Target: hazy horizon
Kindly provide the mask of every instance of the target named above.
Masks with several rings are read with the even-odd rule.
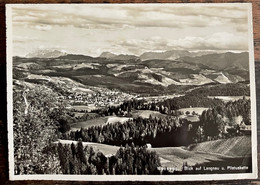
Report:
[[[13,37],[13,54],[16,56],[26,56],[27,54],[40,49],[55,49],[73,54],[81,54],[95,57],[100,55],[103,52],[110,52],[116,54],[126,54],[138,56],[145,52],[154,51],[161,52],[169,50],[177,50],[223,51],[243,52],[248,50],[248,6],[243,4],[197,4],[193,6],[189,6],[182,4],[115,4],[111,5],[105,4],[71,4],[67,5],[47,4],[29,4],[27,5],[14,5],[12,9]]]
[[[117,55],[132,55],[138,57],[140,57],[142,54],[151,52],[152,53],[163,53],[168,51],[172,51],[174,50],[156,51],[145,51],[145,52],[140,54],[140,55],[131,54],[123,53],[117,53],[117,54],[113,52],[108,51],[104,51],[98,55],[97,56],[89,55],[82,53],[68,53],[68,52],[57,49],[51,49],[45,48],[47,49],[38,49],[26,54],[25,56],[14,55],[14,57],[20,57],[31,58],[27,55],[34,54],[37,52],[48,52],[46,51],[52,52],[56,51],[65,53],[63,54],[66,55],[71,55],[69,54],[76,55],[81,55],[93,57],[99,57],[104,53],[109,53]],[[231,52],[232,53],[240,53],[249,52],[245,50],[236,50],[238,51],[232,50],[195,50],[191,51],[187,50],[175,50],[178,51],[187,51],[191,53],[204,53],[205,51],[205,55],[210,54],[218,54]]]

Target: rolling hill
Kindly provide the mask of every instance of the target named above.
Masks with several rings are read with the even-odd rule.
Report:
[[[215,54],[211,54],[200,56],[192,57],[186,56],[179,59],[193,64],[202,64],[212,69],[216,70],[220,70],[228,72],[234,75],[238,75],[245,79],[249,79],[249,75],[245,72],[249,72],[249,56],[248,52],[236,53],[226,52],[228,53]]]
[[[53,77],[64,77],[69,78],[88,86],[93,86],[111,89],[118,89],[125,92],[155,94],[176,93],[176,86],[198,86],[210,84],[220,84],[235,83],[247,80],[249,75],[248,70],[248,53],[232,53],[210,54],[200,56],[196,56],[188,51],[174,50],[160,53],[154,52],[149,52],[142,54],[147,60],[140,61],[140,57],[132,55],[117,55],[107,52],[101,54],[100,57],[94,57],[82,55],[69,54],[56,57],[44,58],[27,58],[13,57],[14,71],[14,77],[26,80],[30,74],[43,75]],[[179,58],[174,61],[173,58]]]

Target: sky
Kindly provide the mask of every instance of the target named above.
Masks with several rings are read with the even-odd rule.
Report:
[[[103,52],[111,52],[115,54],[129,54],[140,55],[145,52],[154,51],[161,52],[169,50],[210,51],[230,51],[239,52],[248,50],[248,4],[199,4],[130,4],[56,4],[42,5],[44,4],[25,5],[14,5],[12,8],[12,26],[13,54],[16,56],[25,56],[29,53],[39,50],[54,49],[68,53],[75,54],[82,54],[92,56],[98,56]]]

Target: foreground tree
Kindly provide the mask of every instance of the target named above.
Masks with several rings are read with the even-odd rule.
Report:
[[[65,105],[60,104],[56,100],[57,95],[52,90],[42,86],[36,86],[32,89],[28,88],[23,87],[14,90],[13,102],[14,100],[13,113],[14,149],[15,169],[15,174],[40,174],[49,173],[54,174],[61,173],[57,156],[50,145],[53,141],[57,139],[57,133],[60,116],[64,113],[63,109]]]

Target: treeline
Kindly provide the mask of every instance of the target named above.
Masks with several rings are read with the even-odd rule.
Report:
[[[167,114],[171,113],[176,110],[183,108],[192,107],[205,107],[212,108],[218,106],[223,106],[224,104],[224,102],[218,99],[211,99],[201,95],[195,95],[191,94],[193,95],[188,95],[177,97],[170,99],[164,100],[163,102],[159,102],[158,101],[157,106],[161,108],[158,110],[162,113],[166,113]]]
[[[106,109],[101,109],[93,110],[92,112],[98,114],[102,116],[108,116],[112,115],[123,116],[131,116],[131,111],[134,110],[147,110],[158,111],[164,114],[167,114],[176,115],[176,110],[183,108],[192,107],[214,107],[220,105],[224,105],[224,102],[219,99],[214,99],[208,98],[204,96],[198,96],[188,95],[190,96],[185,95],[187,96],[182,96],[164,100],[165,101],[159,102],[148,102],[147,100],[143,99],[140,100],[134,99],[126,101],[122,104],[118,106],[113,106],[109,107]]]
[[[227,84],[222,84],[211,86],[204,86],[193,90],[189,93],[186,95],[199,96],[250,96],[250,86],[249,88],[248,84],[242,83],[229,83]]]
[[[250,89],[248,85],[244,83],[232,83],[228,84],[222,84],[211,86],[205,86],[195,89],[188,93],[184,96],[176,97],[159,102],[155,103],[156,102],[149,102],[144,99],[140,100],[134,99],[126,101],[119,106],[112,106],[105,109],[100,109],[91,111],[97,113],[100,115],[105,116],[109,116],[114,114],[120,116],[131,116],[131,110],[135,109],[136,110],[147,110],[158,111],[165,114],[174,114],[176,110],[183,108],[192,107],[205,107],[212,108],[218,106],[223,106],[224,104],[223,100],[208,98],[207,96],[250,96]]]
[[[128,121],[123,124],[121,123],[108,124],[101,126],[94,126],[76,131],[72,131],[64,135],[63,139],[78,140],[82,139],[82,141],[89,142],[94,142],[107,144],[111,145],[122,146],[128,145],[132,143],[139,146],[143,146],[148,143],[152,145],[153,147],[180,146],[186,145],[192,143],[191,137],[188,136],[190,131],[189,127],[192,123],[185,119],[180,119],[176,117],[171,116],[164,119],[154,117],[144,118],[138,117]]]
[[[123,116],[130,116],[131,113],[130,112],[135,109],[138,110],[151,110],[155,109],[156,104],[154,103],[148,103],[146,100],[142,99],[143,100],[131,99],[133,100],[128,100],[124,102],[118,106],[111,106],[105,109],[96,109],[91,111],[92,113],[96,113],[102,116],[108,116],[112,115]]]
[[[98,174],[117,175],[148,174],[159,174],[157,167],[161,166],[160,165],[160,161],[158,155],[153,151],[148,151],[145,146],[141,147],[135,147],[133,143],[132,146],[120,147],[116,154],[109,157],[107,157],[101,152],[95,152],[91,146],[85,146],[84,148],[81,139],[76,145],[73,143],[64,145],[60,143],[58,145],[57,150],[60,162],[61,169],[63,174],[89,174],[93,175]]]
[[[156,146],[160,147],[165,146],[180,146],[188,143],[186,139],[180,139],[180,137],[184,137],[188,135],[184,133],[187,129],[188,121],[180,119],[172,116],[165,119],[157,118],[144,118],[138,117],[128,121],[123,124],[121,123],[108,124],[101,126],[94,126],[84,129],[82,128],[78,131],[72,131],[66,134],[63,139],[77,140],[82,139],[81,141],[102,143],[111,145],[124,146],[128,144],[134,143],[135,145],[142,146],[148,143],[152,144],[152,146]]]
[[[64,139],[78,140],[81,139],[84,141],[102,143],[111,145],[124,146],[133,142],[136,145],[142,146],[148,143],[155,147],[172,146],[180,146],[202,141],[207,140],[208,137],[213,138],[232,137],[231,133],[225,133],[225,126],[229,126],[236,127],[238,130],[241,123],[236,123],[233,119],[238,116],[242,116],[243,120],[242,121],[246,124],[251,124],[250,115],[250,101],[245,99],[241,99],[236,101],[218,105],[203,112],[198,122],[191,122],[186,119],[181,119],[175,116],[168,116],[165,118],[160,118],[154,117],[144,118],[138,117],[128,121],[123,124],[121,123],[108,124],[100,126],[94,126],[76,131],[72,131],[64,135]]]

